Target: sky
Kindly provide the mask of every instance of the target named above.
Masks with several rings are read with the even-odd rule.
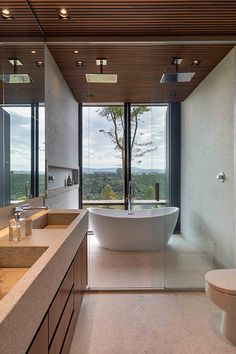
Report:
[[[83,112],[83,163],[85,168],[118,168],[122,166],[121,157],[121,152],[115,149],[115,144],[99,130],[103,129],[106,131],[113,128],[113,123],[98,114],[99,107],[84,107]],[[151,106],[150,111],[143,114],[139,121],[139,125],[136,137],[136,141],[143,144],[152,141],[152,147],[156,149],[140,158],[132,161],[132,167],[136,167],[146,169],[151,169],[166,170],[166,106]],[[30,130],[31,108],[21,106],[17,107],[9,106],[4,108],[11,116],[11,171],[30,171],[30,165],[31,161],[30,152],[31,131]],[[44,108],[41,106],[40,111],[39,138],[39,146],[40,150],[39,155],[40,166],[39,170],[43,173],[45,166],[45,123]]]
[[[83,107],[83,166],[86,168],[117,168],[121,167],[121,153],[115,149],[115,144],[111,142],[110,138],[98,130],[104,129],[106,131],[113,128],[113,123],[98,114],[99,107]],[[152,147],[157,149],[149,153],[145,154],[142,158],[133,160],[131,166],[146,169],[151,169],[166,170],[166,106],[151,106],[149,112],[144,113],[140,119],[136,137],[136,141],[143,144],[152,141]]]
[[[31,107],[15,106],[4,106],[4,110],[8,112],[10,115],[11,122],[10,127],[11,154],[10,161],[11,159],[11,171],[30,171],[31,169]],[[39,107],[39,146],[40,150],[39,155],[39,171],[43,172],[45,168],[45,156],[44,152],[45,148],[45,126],[44,107]]]

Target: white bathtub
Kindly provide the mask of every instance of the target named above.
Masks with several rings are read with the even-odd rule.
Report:
[[[93,231],[100,245],[105,248],[112,250],[155,250],[163,248],[168,242],[174,230],[178,218],[179,208],[173,207],[167,207],[165,208],[134,210],[129,211],[125,210],[116,210],[96,208],[89,209],[89,229]]]

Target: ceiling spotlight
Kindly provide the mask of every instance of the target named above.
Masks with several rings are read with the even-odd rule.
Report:
[[[63,8],[61,8],[58,13],[59,18],[62,19],[67,19],[71,18],[69,16],[69,11],[68,13],[67,9]]]
[[[43,67],[44,65],[43,61],[36,61],[36,65],[39,67]]]
[[[190,65],[195,66],[199,66],[200,62],[199,60],[193,60],[192,64]]]
[[[33,54],[36,54],[36,51],[35,50],[31,50],[32,55]]]
[[[10,11],[11,10],[6,9],[2,9],[1,14],[1,15],[3,18],[8,20],[9,19],[13,19],[12,15]]]
[[[84,66],[84,62],[82,61],[77,61],[76,64],[78,67],[83,67]]]
[[[77,54],[78,54],[78,50],[74,50],[74,53]]]

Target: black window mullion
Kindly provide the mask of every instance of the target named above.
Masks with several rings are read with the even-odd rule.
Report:
[[[34,197],[35,195],[35,118],[34,120],[35,114],[35,105],[33,104],[31,104],[31,197]]]
[[[35,197],[38,197],[39,195],[39,104],[35,104]]]
[[[38,197],[39,195],[39,105],[37,104],[31,104],[31,197]]]
[[[124,123],[125,121],[124,128],[124,140],[125,138],[124,145],[124,151],[125,157],[124,172],[123,170],[124,176],[124,191],[125,209],[128,209],[128,199],[127,201],[129,190],[129,183],[131,179],[131,155],[132,151],[131,146],[131,104],[129,103],[125,103],[124,106]]]
[[[78,112],[78,155],[79,175],[79,208],[82,209],[83,205],[83,161],[83,150],[82,152],[83,146],[83,141],[82,143],[83,135],[83,130],[82,132],[83,126],[83,107],[82,103],[79,103]]]

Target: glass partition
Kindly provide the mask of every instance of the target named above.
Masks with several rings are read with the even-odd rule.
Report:
[[[39,43],[24,44],[19,42],[18,44],[9,43],[5,43],[1,45],[0,80],[1,99],[0,106],[0,136],[1,140],[0,161],[1,165],[0,176],[0,206],[4,206],[18,202],[45,194],[45,132],[44,103],[45,99],[44,84],[44,45]]]
[[[167,104],[161,105],[131,105],[131,145],[132,149],[131,168],[131,178],[134,185],[134,209],[154,208],[166,205],[167,193],[166,159],[166,122]]]

